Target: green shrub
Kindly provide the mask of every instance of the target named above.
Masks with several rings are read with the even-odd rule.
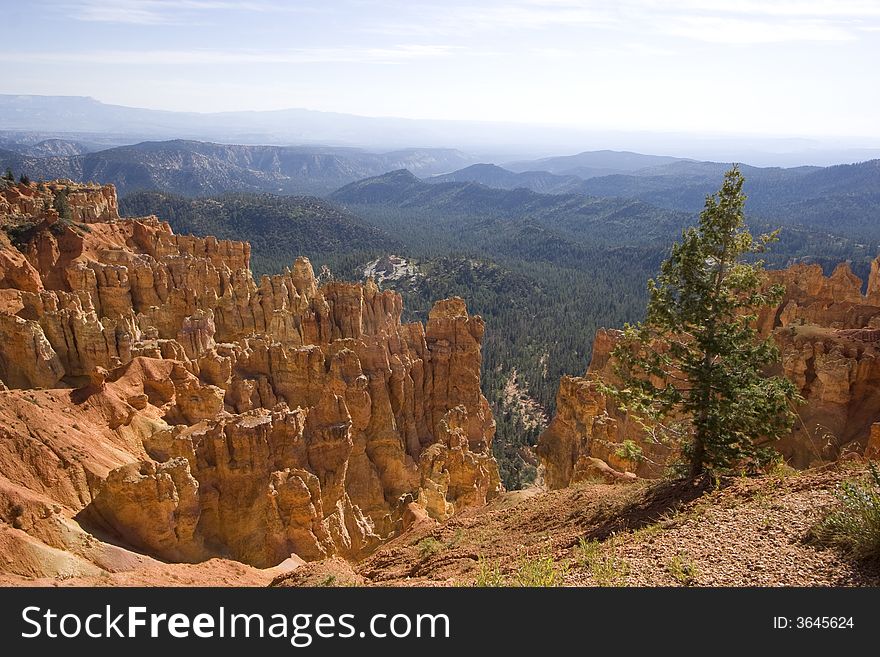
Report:
[[[20,223],[16,224],[10,224],[2,227],[13,245],[20,250],[24,250],[33,238],[35,233],[35,228],[34,224],[28,223]]]
[[[442,551],[445,547],[443,543],[435,538],[430,536],[428,536],[420,541],[418,544],[420,558],[425,559]]]
[[[480,587],[501,587],[506,586],[506,581],[502,574],[498,565],[481,558],[478,560],[478,573],[473,586]]]
[[[628,460],[633,463],[638,463],[645,459],[642,448],[631,439],[627,439],[622,442],[620,447],[615,451],[615,455],[622,459]]]
[[[683,586],[691,586],[695,584],[699,573],[697,567],[683,554],[678,554],[669,560],[666,564],[667,571],[675,578],[677,582]]]
[[[562,586],[568,567],[566,563],[556,563],[551,555],[547,554],[536,557],[523,556],[519,561],[513,577],[512,585],[523,587],[555,587]]]
[[[478,561],[478,571],[474,586],[479,587],[556,587],[563,586],[565,577],[568,571],[568,562],[557,563],[549,553],[538,556],[522,556],[518,562],[515,570],[508,578],[503,575],[500,568],[496,563],[488,561],[482,558]]]
[[[837,503],[813,529],[812,534],[821,543],[841,547],[857,558],[880,559],[880,468],[874,463],[870,463],[868,481],[843,481],[837,496]]]
[[[605,587],[626,586],[629,571],[629,564],[623,559],[618,559],[611,555],[604,554],[603,547],[599,542],[580,538],[577,550],[579,564],[589,570],[596,585]]]
[[[54,208],[58,213],[61,219],[68,222],[72,221],[72,211],[69,204],[66,190],[61,190],[55,194],[53,205]]]

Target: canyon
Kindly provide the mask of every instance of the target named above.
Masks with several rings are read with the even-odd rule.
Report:
[[[403,298],[368,277],[363,284],[316,277],[308,260],[300,257],[281,273],[254,278],[249,243],[177,234],[157,216],[121,218],[114,187],[61,181],[0,186],[0,583],[312,585],[327,581],[394,585],[476,582],[494,554],[509,579],[516,576],[522,548],[571,560],[586,526],[600,538],[645,505],[675,452],[648,439],[638,425],[597,390],[596,377],[612,378],[616,330],[598,330],[586,376],[561,378],[554,415],[536,447],[543,487],[504,492],[492,450],[496,422],[481,389],[482,345],[487,326],[457,297],[436,301],[423,322],[403,322]],[[804,397],[793,432],[776,445],[788,465],[799,470],[880,456],[880,367],[880,258],[865,284],[843,263],[828,277],[817,264],[768,271],[768,282],[786,286],[783,300],[757,317],[761,333],[774,339],[781,355],[777,370],[792,379]],[[812,476],[830,493],[847,471],[821,472]],[[790,493],[793,518],[805,509],[796,480]],[[626,441],[637,444],[646,458],[628,459]],[[622,504],[619,514],[606,518],[604,503]],[[511,400],[520,399],[515,376],[509,379]]]
[[[179,235],[157,217],[120,218],[114,187],[58,182],[6,185],[0,192],[0,494],[0,571],[27,577],[64,577],[136,570],[156,561],[194,563],[223,558],[263,569],[332,557],[359,559],[413,525],[439,522],[494,499],[502,490],[491,448],[496,423],[480,388],[481,346],[485,325],[458,297],[436,302],[424,323],[401,323],[402,298],[375,285],[332,281],[319,285],[308,259],[299,258],[280,274],[253,278],[248,243]]]

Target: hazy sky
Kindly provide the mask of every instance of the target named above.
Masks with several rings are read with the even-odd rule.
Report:
[[[4,24],[0,52],[4,65],[0,93],[88,95],[105,102],[161,109],[208,111],[298,107],[380,116],[558,123],[603,128],[825,135],[880,135],[880,0],[636,0],[608,1],[578,0],[438,1],[352,0],[235,2],[216,0],[48,0],[36,3],[0,0]]]

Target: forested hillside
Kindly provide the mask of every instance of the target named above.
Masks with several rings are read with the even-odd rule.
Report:
[[[498,455],[509,486],[527,478],[532,470],[516,456],[521,445],[538,435],[521,426],[522,417],[505,406],[505,386],[515,369],[519,385],[548,412],[553,410],[560,375],[582,374],[588,364],[595,330],[639,319],[645,305],[645,285],[684,226],[695,220],[695,214],[672,212],[627,199],[538,194],[524,189],[505,191],[470,183],[426,184],[406,172],[396,172],[351,184],[330,196],[354,213],[403,241],[406,254],[428,260],[419,265],[424,276],[385,281],[406,296],[408,309],[426,308],[429,299],[456,293],[469,300],[469,307],[487,318],[484,388],[499,421]],[[856,273],[866,279],[875,245],[800,227],[787,227],[766,257],[769,266],[784,267],[796,261],[817,262],[830,271],[841,260],[850,259]],[[752,230],[767,233],[780,225],[753,220]]]
[[[539,240],[570,240],[579,244],[605,243],[615,246],[635,242],[644,243],[676,233],[687,224],[689,214],[666,210],[633,199],[588,197],[578,194],[542,194],[526,189],[502,190],[475,183],[459,182],[427,184],[404,169],[347,185],[330,195],[329,199],[343,204],[355,206],[381,205],[390,211],[426,213],[433,216],[430,231],[442,229],[443,237],[458,242],[462,240],[483,244],[487,241],[503,240],[526,227],[527,232],[552,231],[552,235],[538,236]]]
[[[677,162],[691,161],[669,156],[649,155],[627,151],[598,150],[579,153],[574,155],[556,156],[509,163],[504,167],[516,172],[526,172],[543,171],[563,175],[572,175],[583,179],[617,173],[635,172],[651,167],[657,167]]]
[[[128,217],[154,214],[170,223],[177,234],[212,235],[222,239],[244,240],[251,243],[252,251],[251,266],[255,274],[275,273],[292,264],[296,257],[303,255],[311,259],[317,271],[323,265],[342,270],[350,276],[355,276],[361,263],[378,254],[400,249],[400,243],[382,231],[322,200],[312,197],[295,197],[247,194],[231,194],[211,198],[191,199],[172,194],[156,192],[143,192],[124,197],[120,203],[120,212]]]
[[[472,183],[427,184],[404,170],[350,184],[332,195],[333,204],[315,198],[241,194],[195,200],[160,193],[132,194],[121,202],[125,214],[156,214],[169,221],[177,233],[208,234],[251,241],[255,273],[279,271],[300,254],[311,258],[318,272],[326,264],[336,278],[362,279],[369,263],[383,287],[396,289],[404,296],[407,318],[424,320],[433,301],[452,295],[464,297],[471,312],[480,314],[488,321],[484,345],[483,390],[493,407],[498,426],[495,448],[505,485],[511,489],[529,481],[536,471],[526,446],[534,443],[541,428],[541,414],[552,415],[559,378],[564,374],[582,374],[588,364],[595,330],[639,319],[645,305],[645,285],[684,226],[694,220],[695,214],[660,209],[638,200],[543,194],[521,189],[506,191]],[[865,279],[877,245],[827,231],[789,225],[766,258],[771,267],[784,267],[796,261],[817,262],[828,270],[842,260],[850,259],[855,272]],[[780,225],[756,219],[751,228],[757,232],[772,230]],[[405,266],[391,262],[390,253],[405,261]]]
[[[745,176],[751,216],[782,225],[795,225],[833,232],[865,240],[880,241],[880,159],[862,163],[821,168],[803,167],[789,169],[741,167]],[[666,208],[687,211],[699,211],[707,194],[717,185],[720,163],[677,163],[631,175],[617,175],[586,180],[580,188],[583,193],[607,196],[611,195],[635,198]]]
[[[352,213],[315,199],[240,194],[206,199],[188,199],[169,194],[141,193],[122,199],[121,212],[130,215],[156,214],[170,222],[175,231],[251,241],[253,270],[257,273],[275,272],[290,264],[297,255],[309,255],[317,270],[327,264],[336,278],[360,278],[367,263],[389,252],[405,256],[414,264],[414,275],[380,283],[402,292],[408,319],[424,319],[434,300],[455,295],[465,298],[471,311],[483,315],[489,327],[485,336],[483,390],[492,403],[498,425],[496,448],[506,486],[517,487],[534,477],[534,467],[521,447],[534,443],[541,429],[508,393],[514,370],[523,398],[536,401],[542,414],[552,413],[558,379],[564,373],[581,373],[587,364],[595,329],[637,318],[644,305],[644,281],[652,274],[663,253],[659,246],[615,247],[590,245],[590,230],[584,230],[578,240],[560,235],[537,222],[523,218],[513,220],[502,214],[491,218],[464,211],[453,221],[441,206],[431,210],[403,211],[384,206],[360,206]],[[484,224],[478,231],[468,227],[475,223]],[[575,234],[577,226],[569,225],[565,230]]]
[[[880,241],[880,159],[861,163],[824,167],[766,168],[740,165],[745,176],[751,216],[769,223],[830,231],[865,240]],[[557,173],[559,166],[544,170],[532,170],[519,173],[493,165],[475,165],[450,173],[427,178],[426,182],[437,184],[448,182],[473,182],[500,189],[525,188],[536,192],[563,195],[578,194],[592,196],[637,199],[657,207],[693,214],[701,209],[706,196],[716,189],[718,181],[730,164],[679,160],[668,163],[606,175],[574,175],[571,168],[563,175]],[[540,167],[542,161],[536,161],[527,164]]]

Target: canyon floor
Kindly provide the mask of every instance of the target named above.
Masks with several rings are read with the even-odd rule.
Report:
[[[880,565],[853,561],[836,549],[814,545],[808,531],[834,501],[835,490],[842,480],[863,477],[864,466],[845,463],[807,471],[782,470],[772,475],[697,484],[674,482],[640,482],[628,485],[582,484],[556,491],[524,490],[505,493],[486,507],[464,513],[439,526],[423,526],[393,540],[351,569],[340,568],[340,562],[310,564],[278,578],[275,585],[469,586],[474,585],[647,586],[880,586]]]

